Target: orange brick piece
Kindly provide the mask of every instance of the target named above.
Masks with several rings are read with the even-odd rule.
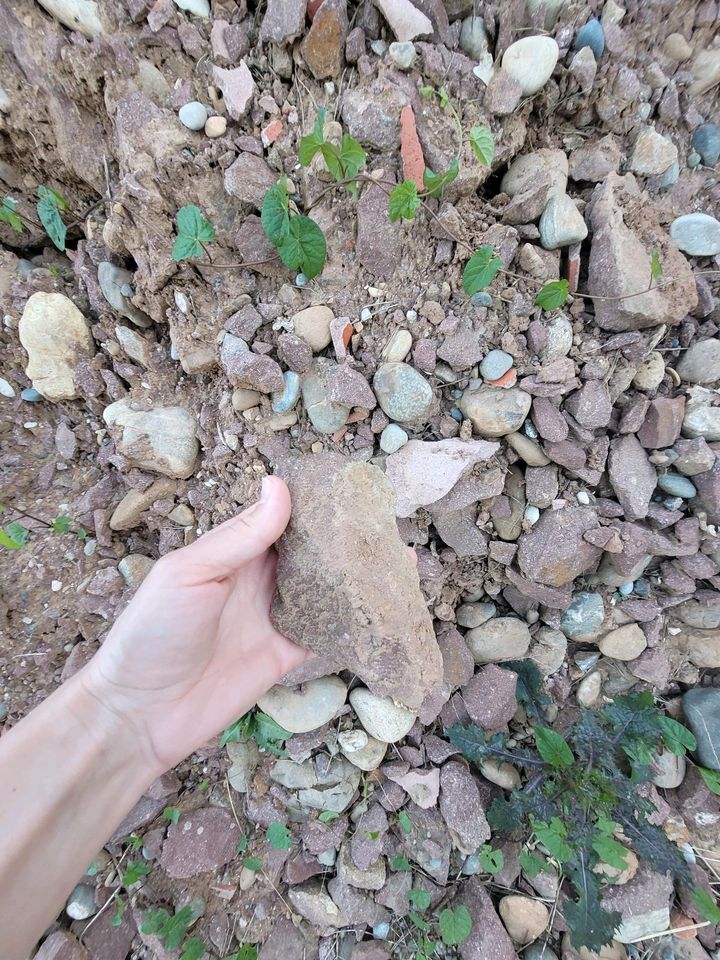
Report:
[[[401,129],[401,154],[404,178],[415,182],[419,190],[423,190],[423,175],[425,167],[422,149],[417,133],[415,117],[412,106],[408,104],[402,109],[400,117]]]

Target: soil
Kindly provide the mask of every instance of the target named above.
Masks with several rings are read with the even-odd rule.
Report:
[[[686,163],[697,124],[718,117],[717,81],[699,92],[693,71],[699,54],[717,57],[717,2],[629,2],[620,23],[607,26],[605,51],[588,94],[580,91],[569,70],[573,33],[604,5],[571,1],[551,30],[563,51],[551,81],[507,115],[492,115],[483,104],[484,85],[469,71],[452,26],[473,7],[458,0],[416,2],[437,25],[434,36],[419,39],[417,65],[404,74],[372,47],[396,38],[372,4],[347,3],[350,26],[365,30],[364,54],[332,78],[315,79],[302,56],[302,37],[279,48],[257,38],[267,5],[247,0],[212,0],[212,18],[193,17],[167,0],[99,3],[106,32],[92,39],[70,30],[31,0],[0,6],[0,186],[27,219],[21,235],[0,222],[0,373],[15,393],[0,399],[0,503],[31,532],[22,551],[0,551],[0,711],[6,731],[89,660],[134,592],[117,571],[121,558],[137,554],[154,559],[183,546],[253,501],[272,462],[291,451],[308,457],[322,450],[364,460],[379,454],[375,415],[361,410],[333,437],[316,432],[301,405],[290,428],[272,431],[270,397],[260,397],[254,420],[234,410],[227,372],[215,361],[193,365],[199,350],[218,354],[226,321],[248,302],[257,305],[263,320],[252,349],[277,359],[277,343],[292,314],[319,303],[354,325],[350,350],[370,382],[390,335],[400,326],[439,347],[468,319],[482,353],[502,348],[511,354],[520,379],[538,373],[537,353],[529,344],[537,283],[513,262],[514,275],[494,281],[492,308],[471,307],[461,285],[468,252],[426,215],[377,236],[370,220],[361,237],[357,201],[342,191],[327,192],[311,211],[328,240],[328,261],[320,277],[300,286],[260,238],[257,206],[226,191],[226,172],[241,152],[263,157],[273,173],[293,177],[306,207],[328,186],[323,176],[297,168],[299,137],[310,130],[321,105],[340,122],[347,96],[357,88],[382,105],[369,83],[382,77],[415,111],[426,162],[438,169],[455,155],[455,124],[438,97],[420,93],[420,87],[445,88],[466,132],[473,124],[491,125],[498,150],[490,171],[473,166],[472,154],[463,157],[476,182],[461,180],[445,194],[469,247],[491,242],[501,251],[531,241],[559,276],[568,276],[567,250],[546,255],[534,224],[504,225],[501,178],[514,156],[547,147],[571,151],[611,133],[618,139],[625,169],[639,128],[647,119],[678,147],[680,174],[669,188],[641,179],[653,211],[632,208],[632,229],[655,236],[682,213],[718,210],[717,170]],[[209,804],[228,808],[246,832],[258,831],[253,851],[264,860],[267,876],[241,892],[242,856],[202,877],[174,881],[157,865],[134,900],[136,918],[150,905],[177,905],[200,896],[205,908],[196,929],[213,957],[224,957],[243,940],[264,944],[281,917],[289,917],[287,855],[268,849],[263,838],[271,798],[284,794],[268,777],[275,758],[264,754],[246,798],[227,785],[228,756],[216,741],[181,765],[165,797],[107,847],[117,859],[126,833],[166,830],[162,806],[178,805],[184,817]],[[172,481],[172,494],[155,501],[129,530],[112,530],[109,518],[128,489],[145,490],[158,476],[131,465],[119,450],[101,415],[108,404],[127,396],[193,412],[201,451],[190,479]],[[65,294],[88,319],[97,352],[77,373],[77,399],[27,403],[19,394],[30,386],[17,325],[30,295],[39,291]],[[423,591],[438,626],[455,623],[455,607],[467,599],[495,599],[502,617],[511,613],[505,555],[459,556],[437,536],[429,513],[398,522],[402,537],[418,551]],[[656,347],[674,369],[683,349],[719,331],[717,256],[691,260],[701,279],[707,308],[664,330]],[[436,397],[432,414],[410,434],[426,441],[468,434],[456,420],[459,394],[477,372],[459,367],[454,376],[427,374]],[[177,208],[195,203],[217,230],[207,260],[178,264],[170,258]],[[519,0],[478,3],[497,59],[510,42],[540,29]],[[109,306],[98,285],[97,266],[107,260],[134,273],[132,304],[152,319],[147,331],[134,327]],[[121,935],[102,921],[103,935],[87,942],[94,960],[169,956],[126,919]],[[247,116],[231,119],[212,78],[213,65],[231,69],[244,58],[257,84]],[[68,243],[62,254],[34,224],[37,186],[56,189],[67,201]],[[592,306],[578,297],[566,311],[575,335],[569,356],[577,369],[613,335],[594,326]],[[669,674],[653,688],[671,702],[693,686],[715,686],[718,672],[672,653]],[[184,128],[176,118],[179,107],[195,98],[229,119],[227,134],[215,140]],[[350,957],[355,932],[328,935],[302,922],[307,949],[286,956]],[[573,699],[580,678],[571,643],[565,663],[546,684],[560,710]],[[389,149],[369,149],[368,169],[387,178],[401,177],[399,126]],[[124,354],[115,329],[125,324],[143,336],[149,356],[146,366]],[[617,661],[603,661],[609,691],[648,687]],[[682,64],[662,54],[663,41],[676,32],[688,39],[693,54]],[[231,27],[239,51],[223,56],[209,34],[221,20]],[[561,492],[571,498],[587,486],[608,497],[607,479],[590,485],[561,470]],[[663,605],[669,609],[697,589],[718,591],[717,570]],[[59,515],[88,532],[86,540],[46,528]],[[569,191],[582,212],[596,184],[570,181]],[[475,526],[493,535],[492,503],[479,504]],[[591,237],[580,247],[579,289],[585,290]],[[192,524],[180,527],[169,515],[180,503],[192,508]],[[260,134],[277,117],[283,124],[277,140],[265,147]],[[505,445],[492,466],[504,469],[519,458]],[[666,642],[668,613],[662,610],[656,632]],[[617,350],[609,374],[629,366]],[[83,932],[62,913],[56,926]],[[358,923],[358,939],[370,939],[366,924]],[[556,626],[557,604],[546,622]],[[675,390],[671,374],[662,390]]]

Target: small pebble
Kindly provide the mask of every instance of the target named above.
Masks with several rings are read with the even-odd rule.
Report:
[[[540,515],[540,511],[538,507],[533,505],[528,505],[525,510],[524,516],[526,521],[533,526],[539,519]]]
[[[526,435],[529,439],[538,440],[538,433],[533,422],[528,418],[523,425],[523,430]]]
[[[491,350],[482,361],[480,365],[480,372],[484,380],[489,381],[494,381],[499,379],[513,367],[513,358],[507,352],[500,350]]]
[[[599,60],[603,53],[605,48],[605,39],[603,27],[596,18],[592,18],[578,32],[575,42],[575,50],[579,50],[585,47],[589,47],[592,51],[596,60]]]
[[[376,39],[371,44],[371,49],[377,56],[382,56],[386,53],[387,45],[384,40],[380,39]]]
[[[634,589],[634,583],[630,582],[622,585],[618,588],[618,592],[624,597],[626,597],[632,594]]]
[[[227,129],[227,121],[225,117],[219,116],[212,116],[207,119],[204,129],[206,136],[213,139],[218,138],[224,135]]]
[[[686,477],[679,474],[671,473],[662,474],[658,479],[658,487],[665,492],[677,497],[681,497],[685,499],[691,499],[697,495],[697,490],[693,483]]]
[[[456,407],[451,407],[450,414],[458,423],[462,423],[463,419],[462,412]]]
[[[15,389],[12,386],[6,379],[0,378],[0,395],[9,399],[15,397],[16,393]]]
[[[417,54],[413,43],[409,41],[403,42],[394,42],[389,45],[388,51],[388,55],[393,64],[402,70],[410,70],[415,62]]]
[[[414,309],[410,309],[405,313],[406,319],[410,322],[417,320],[418,313]]]
[[[20,395],[22,400],[33,403],[41,401],[43,398],[41,394],[34,388],[26,388],[22,390]]]
[[[579,504],[586,505],[590,505],[590,497],[586,490],[580,490],[577,495],[577,500]]]
[[[693,169],[699,166],[701,162],[701,158],[699,154],[693,151],[688,154],[687,160],[687,164],[689,168]]]
[[[388,937],[390,929],[390,924],[387,922],[382,922],[373,926],[372,930],[373,936],[377,939],[385,940]]]
[[[301,272],[296,275],[295,281],[295,285],[298,287],[304,287],[308,281],[306,275]]]
[[[196,131],[203,130],[208,119],[207,108],[201,103],[197,101],[191,101],[181,107],[178,113],[178,117],[183,125],[189,129]]]
[[[642,599],[648,599],[651,594],[651,586],[649,581],[644,578],[641,578],[634,582],[634,591],[637,596]]]
[[[272,408],[275,413],[284,413],[293,409],[298,401],[301,389],[301,379],[297,373],[293,371],[286,371],[283,375],[285,384],[284,390],[272,393]]]
[[[409,438],[405,430],[395,424],[390,423],[382,432],[380,439],[380,447],[382,451],[388,454],[394,453],[407,443]]]
[[[691,145],[700,156],[704,165],[710,167],[714,167],[717,163],[720,156],[720,126],[714,123],[702,123],[693,133],[691,140]]]
[[[663,503],[667,510],[673,511],[681,509],[683,506],[683,498],[675,496],[676,497],[668,497],[663,500]]]
[[[720,221],[706,213],[689,213],[681,216],[672,221],[670,228],[670,234],[680,250],[693,256],[713,256],[720,253]]]
[[[492,296],[485,291],[480,291],[473,294],[470,299],[471,304],[475,306],[483,306],[488,307],[492,306],[493,300]]]

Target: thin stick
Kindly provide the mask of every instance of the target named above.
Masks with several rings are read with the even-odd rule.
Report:
[[[628,943],[638,943],[646,940],[658,938],[677,933],[695,930],[709,926],[715,926],[709,921],[705,921],[699,923],[672,928],[647,935],[625,942]]]

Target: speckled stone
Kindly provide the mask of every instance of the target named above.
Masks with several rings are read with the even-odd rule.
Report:
[[[428,414],[433,400],[433,393],[430,384],[410,365],[400,362],[381,363],[373,380],[373,388],[382,409],[391,419],[401,423],[421,420]]]

